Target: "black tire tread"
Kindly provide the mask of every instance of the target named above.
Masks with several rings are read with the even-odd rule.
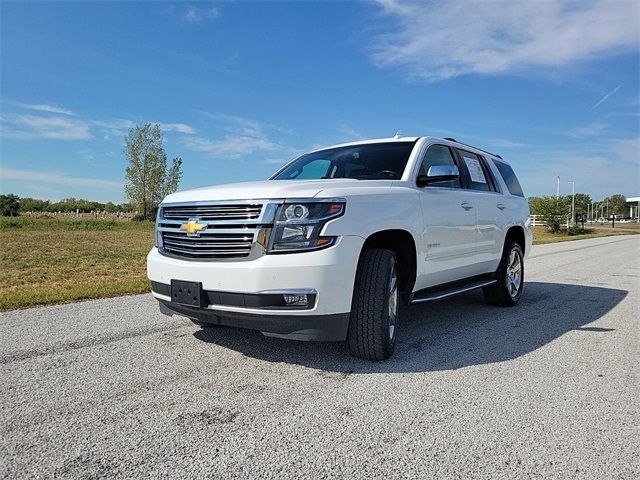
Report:
[[[367,249],[362,252],[359,262],[355,282],[351,314],[348,332],[348,341],[351,353],[357,357],[369,360],[383,360],[389,357],[393,350],[387,343],[388,284],[391,264],[396,261],[393,251],[382,249]]]

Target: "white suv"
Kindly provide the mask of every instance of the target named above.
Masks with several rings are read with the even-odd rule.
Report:
[[[202,326],[222,325],[256,329],[267,335],[302,340],[347,341],[353,356],[379,361],[392,355],[397,335],[399,305],[433,301],[481,287],[489,304],[514,306],[523,294],[524,260],[532,245],[528,205],[512,168],[500,157],[448,138],[398,137],[359,142],[325,148],[302,155],[281,168],[267,181],[240,183],[185,191],[169,195],[160,205],[157,221],[156,245],[148,255],[148,276],[162,313],[183,315]]]

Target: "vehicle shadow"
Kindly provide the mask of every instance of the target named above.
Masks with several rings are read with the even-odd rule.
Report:
[[[539,348],[573,329],[585,335],[606,335],[612,328],[584,326],[599,319],[621,302],[629,293],[625,290],[579,285],[537,282],[526,282],[524,295],[517,307],[501,308],[486,305],[478,291],[437,303],[418,305],[404,308],[394,357],[384,362],[368,362],[351,357],[344,343],[301,342],[265,337],[259,332],[222,327],[198,330],[193,334],[197,339],[238,351],[249,357],[271,362],[285,362],[322,370],[343,373],[398,373],[449,370],[476,365],[506,361],[522,356]]]

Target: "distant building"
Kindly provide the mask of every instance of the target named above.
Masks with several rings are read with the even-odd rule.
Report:
[[[628,205],[630,209],[630,211],[629,216],[633,218],[638,218],[640,215],[640,197],[630,197],[626,199],[627,206]]]

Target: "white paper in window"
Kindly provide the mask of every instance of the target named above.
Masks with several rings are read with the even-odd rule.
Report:
[[[469,172],[472,182],[479,183],[487,183],[482,167],[479,160],[474,158],[463,157]]]

